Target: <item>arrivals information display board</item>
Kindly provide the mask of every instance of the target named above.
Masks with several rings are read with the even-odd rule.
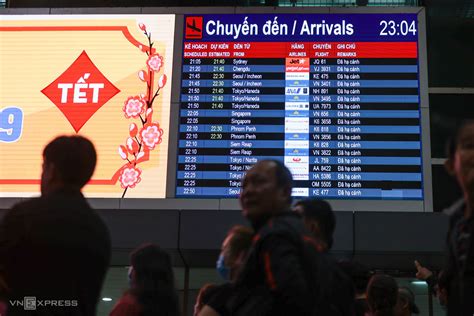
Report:
[[[293,195],[328,198],[423,200],[423,188],[418,37],[417,14],[230,14],[226,15],[197,15],[184,17],[182,67],[176,197],[236,197],[240,192],[241,178],[252,165],[262,159],[277,159],[283,161],[292,172],[295,182]]]

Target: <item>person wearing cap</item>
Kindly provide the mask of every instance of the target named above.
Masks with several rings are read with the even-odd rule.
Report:
[[[398,296],[396,308],[397,313],[397,316],[410,316],[413,314],[420,314],[419,309],[415,303],[415,298],[414,294],[409,288],[405,287],[399,287],[398,290]]]

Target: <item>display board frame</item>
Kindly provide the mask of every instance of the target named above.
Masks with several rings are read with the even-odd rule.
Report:
[[[74,14],[175,14],[175,37],[174,41],[170,123],[168,151],[168,162],[166,192],[166,199],[140,199],[132,198],[118,199],[108,198],[104,199],[98,198],[89,199],[93,207],[105,209],[196,209],[218,210],[239,209],[238,199],[175,199],[177,146],[178,142],[180,96],[183,43],[183,17],[191,12],[197,14],[296,14],[300,13],[311,14],[336,14],[408,13],[417,14],[418,22],[419,85],[421,122],[422,150],[423,194],[425,200],[329,200],[335,210],[346,211],[388,211],[429,212],[433,211],[432,200],[431,155],[430,140],[426,41],[425,9],[418,7],[389,8],[377,7],[350,8],[330,7],[320,8],[302,7],[294,8],[284,7],[280,8],[258,7],[199,7],[187,8],[183,7],[175,8],[86,8],[50,9],[0,9],[0,15],[9,14],[59,14],[63,15]],[[8,208],[22,198],[0,198],[0,208]]]

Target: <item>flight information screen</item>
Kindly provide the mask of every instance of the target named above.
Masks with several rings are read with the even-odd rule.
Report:
[[[283,160],[294,176],[294,196],[353,199],[384,199],[423,200],[418,49],[418,26],[416,14],[230,14],[185,16],[182,71],[176,197],[236,197],[240,193],[241,179],[251,166],[263,158]]]

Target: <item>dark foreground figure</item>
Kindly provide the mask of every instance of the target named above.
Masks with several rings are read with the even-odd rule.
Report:
[[[169,254],[158,246],[153,244],[145,244],[132,251],[130,258],[129,279],[130,287],[119,300],[111,312],[109,316],[179,316],[178,296],[174,283],[175,281]]]
[[[448,151],[448,159],[445,164],[448,171],[451,175],[455,177],[461,188],[463,193],[464,202],[458,204],[450,218],[449,229],[447,239],[448,250],[447,263],[444,269],[444,277],[439,279],[439,287],[447,290],[447,304],[449,316],[470,316],[474,315],[474,214],[473,210],[474,206],[474,121],[469,121],[460,128],[450,145]]]
[[[238,316],[267,315],[277,316],[282,315],[334,315],[328,290],[333,286],[330,264],[325,258],[316,241],[306,229],[300,215],[290,210],[292,186],[292,177],[290,172],[280,161],[264,160],[254,165],[247,173],[242,183],[242,189],[240,200],[243,214],[251,223],[256,233],[246,262],[235,283],[235,291],[228,303],[230,315]]]
[[[109,232],[103,221],[89,205],[81,192],[81,188],[89,181],[95,168],[96,160],[96,153],[91,141],[79,136],[62,136],[54,140],[45,147],[43,154],[43,164],[41,180],[41,196],[15,205],[6,215],[0,224],[0,278],[4,286],[0,290],[0,297],[8,304],[8,315],[95,315],[102,284],[109,264],[111,250]]]

